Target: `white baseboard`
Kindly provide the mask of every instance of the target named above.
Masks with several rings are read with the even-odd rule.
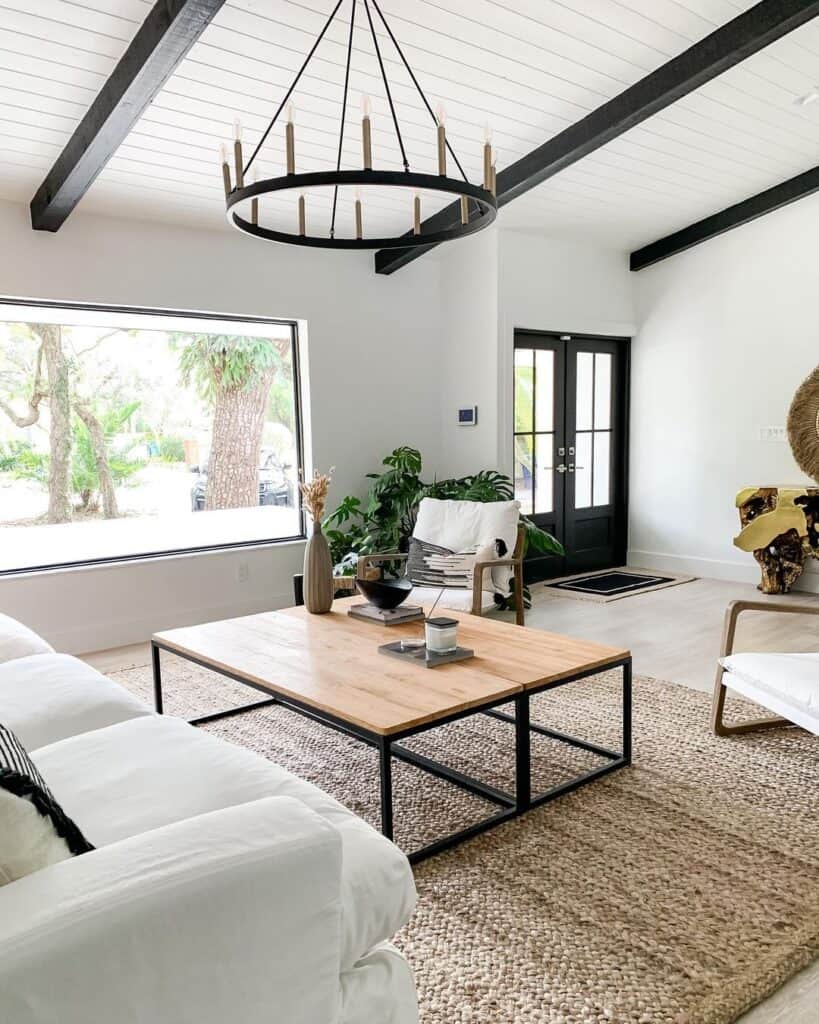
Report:
[[[759,568],[750,555],[748,563],[638,550],[628,550],[628,566],[643,568],[741,583],[758,584],[760,577]],[[806,568],[795,589],[804,592],[819,593],[819,561],[815,560],[807,563]]]

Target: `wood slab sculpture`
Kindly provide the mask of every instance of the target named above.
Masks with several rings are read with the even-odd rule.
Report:
[[[819,558],[819,486],[796,488],[747,488],[739,492],[736,499],[742,530],[733,542],[741,550],[752,552],[761,568],[762,578],[758,589],[767,594],[788,594],[803,572],[806,559],[810,557]]]

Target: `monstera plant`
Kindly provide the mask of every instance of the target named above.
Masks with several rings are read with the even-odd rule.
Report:
[[[366,476],[371,481],[366,501],[349,495],[323,520],[323,531],[330,545],[337,573],[341,575],[355,575],[357,557],[368,554],[406,551],[415,523],[419,502],[425,497],[486,502],[512,499],[514,495],[512,481],[504,474],[489,469],[469,476],[425,482],[421,479],[422,457],[418,450],[407,446],[394,449],[383,461],[384,470]],[[526,548],[546,554],[563,554],[563,547],[552,535],[538,527],[524,516],[520,518],[526,529]],[[528,603],[528,592],[523,594]]]

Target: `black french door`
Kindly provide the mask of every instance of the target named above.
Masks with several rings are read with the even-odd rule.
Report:
[[[557,537],[566,549],[565,557],[529,554],[524,567],[527,581],[625,564],[627,537],[627,449],[629,340],[516,330],[514,344],[514,492],[524,514]]]

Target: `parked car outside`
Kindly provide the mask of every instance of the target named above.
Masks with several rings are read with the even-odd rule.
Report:
[[[262,450],[260,454],[259,467],[259,506],[273,506],[294,507],[294,486],[287,474],[289,466],[282,464],[275,452]],[[198,474],[191,491],[191,507],[194,512],[203,510],[205,506],[205,496],[207,481],[207,457],[200,466],[191,469]]]

